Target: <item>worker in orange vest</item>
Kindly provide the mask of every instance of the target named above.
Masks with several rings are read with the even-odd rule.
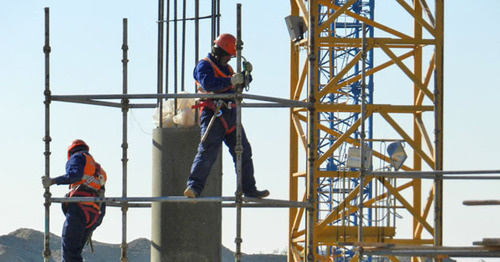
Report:
[[[42,176],[42,185],[47,188],[54,184],[60,185],[69,184],[69,192],[66,197],[104,197],[104,187],[107,177],[105,172],[89,153],[89,147],[83,140],[77,139],[72,142],[69,146],[67,152],[66,174],[53,178]],[[105,214],[105,203],[89,202],[68,202],[61,205],[66,218],[63,226],[62,237],[62,262],[76,262],[83,261],[82,255],[82,251],[89,237],[96,228],[100,225]]]
[[[199,197],[205,185],[207,178],[220,150],[222,142],[227,145],[236,165],[236,155],[235,151],[236,141],[236,134],[235,130],[236,118],[236,114],[235,101],[228,99],[215,101],[208,99],[200,102],[199,107],[202,107],[200,117],[201,136],[205,138],[199,143],[198,152],[194,159],[191,169],[184,195],[188,197]],[[245,80],[245,73],[249,74],[252,70],[252,66],[250,62],[243,62],[244,72],[236,74],[228,63],[232,57],[236,57],[236,38],[230,34],[221,34],[214,42],[211,53],[205,58],[199,61],[193,72],[197,87],[199,93],[235,93],[235,85],[244,84]],[[263,198],[269,195],[269,190],[257,190],[252,159],[252,152],[250,144],[243,129],[242,130],[242,144],[243,148],[242,159],[242,191],[246,197],[250,197]],[[215,113],[216,118],[209,130],[208,128],[211,120]],[[248,80],[251,81],[251,75]]]

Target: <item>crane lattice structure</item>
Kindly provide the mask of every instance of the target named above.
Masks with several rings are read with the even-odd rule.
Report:
[[[290,162],[290,199],[302,199],[315,203],[315,210],[299,209],[290,209],[290,250],[294,261],[306,260],[311,261],[340,261],[359,258],[359,253],[352,252],[353,243],[365,242],[428,245],[442,245],[441,204],[442,199],[441,183],[437,182],[429,188],[424,189],[420,179],[400,179],[370,176],[372,170],[388,170],[390,161],[385,145],[390,142],[399,141],[403,143],[413,163],[401,166],[403,171],[442,170],[442,86],[443,14],[443,1],[435,0],[431,10],[426,0],[414,1],[410,4],[402,0],[395,0],[393,4],[401,6],[412,24],[413,33],[400,31],[397,24],[387,25],[377,22],[374,16],[374,1],[362,0],[309,1],[291,0],[291,16],[302,16],[308,31],[304,39],[293,42],[291,46],[291,78],[290,99],[314,103],[314,109],[291,109]],[[394,104],[377,104],[372,95],[379,90],[395,88],[390,86],[373,88],[373,78],[376,73],[395,68],[409,79],[407,86],[396,88],[405,89],[405,97],[414,97],[403,101],[396,99]],[[396,235],[395,215],[407,212],[413,219],[412,233],[407,239]],[[363,159],[370,150],[375,160],[370,166],[353,167],[348,165],[348,148],[359,148]],[[306,157],[310,162],[303,172],[299,170],[299,144],[304,146]],[[382,53],[380,62],[374,63],[374,50]],[[300,192],[299,181],[303,177],[307,190]],[[429,192],[427,202],[422,203],[423,192]],[[435,208],[435,217],[429,216],[432,204]],[[429,85],[434,79],[434,91]],[[366,24],[366,31],[362,31],[362,24]],[[375,36],[375,29],[382,36]],[[434,140],[429,136],[435,131]],[[379,128],[384,131],[375,135]],[[300,49],[308,50],[305,54]]]

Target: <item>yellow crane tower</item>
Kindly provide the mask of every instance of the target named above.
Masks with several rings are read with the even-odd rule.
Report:
[[[312,0],[290,0],[291,10],[288,25],[292,37],[290,59],[290,99],[313,103],[311,108],[290,110],[290,171],[289,178],[290,200],[312,202],[315,208],[291,208],[289,214],[289,261],[346,261],[359,258],[364,246],[379,246],[383,244],[442,245],[442,180],[435,179],[433,183],[423,183],[419,176],[407,171],[442,170],[443,84],[443,0],[428,1],[424,0],[409,1],[394,0],[393,5],[398,6],[413,25],[409,33],[398,29],[400,21],[389,24],[380,23],[369,13],[375,1],[346,0],[342,1]],[[388,70],[409,80],[406,86],[379,86],[369,89],[373,76]],[[411,228],[401,231],[395,220],[401,214],[411,218]],[[392,89],[396,95],[382,97],[383,104],[373,100],[373,93],[381,92],[387,94]],[[399,168],[407,173],[406,178],[396,178],[380,171],[397,171]],[[373,52],[377,52],[377,62],[373,62]],[[388,255],[390,261],[398,261],[395,256]],[[348,123],[342,129],[337,123]]]

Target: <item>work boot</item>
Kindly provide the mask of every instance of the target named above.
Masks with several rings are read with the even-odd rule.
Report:
[[[184,196],[185,196],[189,198],[195,198],[199,196],[199,195],[196,191],[196,190],[191,187],[188,186],[185,190],[184,192]]]
[[[257,198],[261,199],[266,197],[269,196],[270,192],[267,190],[254,190],[256,191],[249,192],[244,194],[246,198],[247,197]]]

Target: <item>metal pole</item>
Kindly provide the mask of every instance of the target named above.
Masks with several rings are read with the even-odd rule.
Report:
[[[315,106],[308,107],[308,117],[307,121],[308,131],[308,140],[307,150],[308,160],[306,175],[306,187],[307,201],[312,204],[316,204],[315,179],[315,163],[316,153],[315,134],[316,134],[315,125],[316,119]],[[316,102],[315,96],[317,67],[316,48],[315,40],[316,40],[316,19],[318,4],[313,1],[309,1],[308,9],[310,10],[309,19],[309,30],[308,53],[308,102],[312,104]],[[306,222],[306,240],[305,257],[306,261],[311,262],[315,261],[315,247],[313,237],[314,220],[315,212],[315,206],[307,209]]]
[[[186,0],[183,0],[183,11],[182,30],[182,37],[181,64],[181,91],[185,91],[185,85],[184,81],[185,77],[185,52],[186,32]]]
[[[178,25],[177,27],[178,21],[177,13],[178,9],[178,5],[177,7],[178,1],[174,0],[174,51],[174,93],[177,94],[178,86],[178,68],[177,55],[178,45],[177,41],[178,33]],[[177,108],[177,99],[174,99],[174,112],[176,112]]]
[[[169,46],[170,22],[170,0],[167,0],[166,20],[166,43],[165,62],[165,93],[168,94],[169,92],[168,88],[169,84]]]
[[[125,199],[127,196],[127,164],[128,160],[127,151],[128,147],[127,136],[128,127],[127,120],[127,116],[129,109],[128,105],[130,100],[126,99],[122,99],[122,156],[122,160],[123,196]],[[128,78],[128,32],[128,20],[123,18],[123,42],[122,46],[123,54],[122,62],[123,66],[123,95],[127,94]],[[127,218],[128,204],[126,201],[122,207],[122,233],[121,256],[121,261],[127,261]],[[158,75],[161,76],[162,70],[158,69]],[[161,86],[158,90],[161,91]],[[160,24],[164,24],[161,21]],[[161,112],[160,115],[161,118]]]
[[[444,0],[436,0],[435,5],[436,19],[435,27],[436,31],[435,72],[434,76],[435,82],[435,88],[434,92],[435,102],[434,100],[435,108],[435,170],[443,170],[443,115],[444,103],[443,94],[444,87],[443,74],[444,76],[443,68],[444,58],[443,60],[444,22]],[[438,175],[438,178],[434,180],[435,193],[434,204],[435,209],[434,228],[434,246],[443,246],[443,181]],[[436,259],[437,261],[441,261],[441,259]]]
[[[367,168],[365,165],[365,158],[367,157],[365,154],[365,130],[366,108],[366,60],[367,56],[366,51],[366,24],[362,22],[362,46],[361,55],[362,59],[361,84],[361,120],[360,143],[360,157],[361,161],[360,166],[359,191],[359,203],[358,212],[359,216],[358,225],[358,240],[359,244],[363,243],[363,219],[364,203],[363,199],[364,189],[365,169]],[[362,261],[363,257],[363,248],[360,246],[359,251],[358,261]]]
[[[197,63],[199,59],[199,0],[195,0],[195,23],[194,21],[195,33],[194,37],[195,39],[195,63]],[[196,93],[196,85],[195,88],[194,93]]]
[[[220,35],[220,0],[216,0],[216,34],[217,36]]]
[[[236,102],[236,144],[235,148],[236,158],[237,187],[235,205],[236,203],[236,228],[236,233],[235,244],[236,242],[235,261],[237,262],[241,262],[241,244],[242,240],[241,235],[241,221],[242,193],[242,155],[243,151],[242,142],[241,109],[241,103],[242,99],[241,94],[244,86],[240,84],[236,86],[235,98]],[[237,69],[237,73],[241,73],[241,52],[243,44],[241,38],[241,5],[239,2],[237,5],[237,38],[236,45]]]
[[[157,69],[157,93],[162,95],[163,85],[163,52],[164,48],[163,46],[164,36],[163,32],[164,32],[163,26],[164,20],[164,0],[159,0],[158,5],[158,43],[158,51],[157,64],[158,62]],[[163,124],[163,117],[162,113],[163,105],[163,100],[159,97],[157,101],[159,109],[159,128],[161,128]]]
[[[45,146],[45,176],[50,178],[50,144],[51,140],[50,133],[50,105],[51,101],[50,80],[50,54],[51,50],[49,38],[50,34],[49,19],[49,7],[44,8],[45,16],[45,43],[43,49],[45,56],[45,92],[44,90],[45,100],[44,102],[45,106],[45,134],[44,138]],[[51,203],[50,201],[51,195],[49,187],[45,188],[44,196],[45,200],[44,204],[45,208],[45,221],[44,244],[44,250],[43,252],[44,262],[48,262],[51,255],[50,246],[50,207]]]
[[[199,60],[199,0],[195,0],[195,25],[195,36],[194,34],[195,40],[195,64],[197,64]],[[198,108],[196,108],[195,113],[195,123],[198,123],[198,115],[199,113]],[[193,93],[197,93],[197,88],[195,83],[194,85],[194,89]]]

